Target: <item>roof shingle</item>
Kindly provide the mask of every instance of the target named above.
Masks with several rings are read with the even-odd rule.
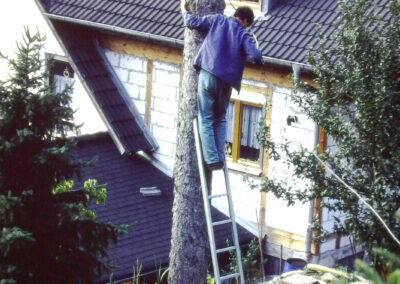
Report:
[[[276,7],[268,17],[262,17],[256,20],[252,28],[259,41],[264,56],[305,64],[305,55],[307,51],[304,47],[315,40],[315,24],[320,24],[326,36],[333,32],[332,24],[337,20],[337,0],[281,0]],[[100,1],[94,0],[81,1],[59,0],[54,0],[47,10],[49,14],[87,21],[126,29],[181,41],[183,40],[183,24],[179,8],[180,0],[134,0],[130,1],[112,0],[104,0]],[[375,5],[382,8],[378,13],[385,18],[389,17],[385,6],[388,0],[375,0]],[[300,38],[299,34],[305,34],[310,37]],[[276,50],[283,47],[283,51]],[[297,52],[292,51],[299,48]]]
[[[112,128],[113,132],[123,147],[124,148],[119,150],[123,153],[134,153],[141,150],[154,150],[157,146],[157,144],[148,131],[142,119],[120,85],[120,83],[113,74],[112,68],[99,48],[93,32],[85,28],[76,29],[73,25],[67,23],[55,22],[54,25],[59,35],[67,47],[70,56],[86,83],[92,95],[99,106],[100,110]]]
[[[89,136],[79,142],[76,155],[78,160],[91,160],[96,158],[96,163],[82,175],[82,181],[91,178],[96,178],[100,184],[107,184],[107,201],[105,205],[92,205],[98,216],[99,220],[116,224],[135,224],[127,235],[121,236],[115,246],[109,249],[109,254],[116,267],[114,275],[114,281],[132,275],[132,268],[138,259],[142,265],[142,272],[154,271],[157,265],[168,266],[172,220],[173,186],[172,179],[161,172],[142,158],[135,156],[121,156],[118,152],[109,136],[105,134]],[[226,224],[219,227],[215,232],[218,247],[224,247],[230,225]],[[150,187],[155,186],[162,191],[162,196],[145,197],[140,192],[140,187]],[[239,240],[243,244],[248,243],[254,236],[238,225]],[[213,221],[224,219],[224,215],[214,208],[212,209]],[[108,280],[107,276],[103,275],[103,281]],[[81,186],[81,182],[76,182],[77,187]]]

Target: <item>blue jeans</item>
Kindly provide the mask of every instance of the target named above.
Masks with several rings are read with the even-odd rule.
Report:
[[[202,69],[201,68],[198,84],[198,116],[199,130],[204,160],[206,164],[217,163],[215,162],[225,161],[225,149],[226,127],[226,112],[228,107],[232,89],[231,86],[219,78],[208,72]]]

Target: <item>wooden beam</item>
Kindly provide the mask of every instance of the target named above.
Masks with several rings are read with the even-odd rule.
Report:
[[[268,236],[268,242],[274,243],[276,244],[280,244],[287,248],[296,250],[300,251],[304,251],[305,241],[305,236],[296,234],[294,233],[288,232],[268,226],[267,227],[266,225],[265,230]]]
[[[327,135],[323,128],[319,127],[318,148],[318,154],[322,154],[326,149],[327,143]],[[321,197],[317,197],[315,200],[314,211],[314,215],[317,222],[322,222],[322,220]],[[321,253],[320,252],[320,246],[319,242],[313,241],[312,244],[312,253],[317,254]],[[313,232],[313,234],[315,237],[317,232]]]
[[[145,121],[148,127],[149,126],[150,128],[150,122],[151,102],[152,85],[153,73],[153,60],[149,59],[147,61],[147,76],[146,93],[146,97],[145,116]]]
[[[267,74],[264,74],[265,80],[267,80],[267,99],[266,108],[267,108],[265,120],[265,126],[269,128],[268,129],[270,132],[271,118],[271,109],[273,94],[273,89],[272,82],[270,78]],[[261,228],[263,229],[266,225],[265,221],[267,201],[267,194],[265,191],[261,192],[260,201],[260,218]],[[262,167],[262,171],[265,176],[268,172],[268,162],[269,154],[268,149],[265,149],[261,150],[265,152],[263,154]],[[262,231],[261,234],[263,233]]]
[[[253,80],[259,81],[267,83],[263,74],[264,71],[270,79],[273,84],[276,85],[294,88],[293,80],[288,76],[294,71],[289,67],[279,67],[267,65],[262,66],[251,64],[246,64],[244,71],[243,78]],[[313,87],[317,86],[313,80],[313,76],[307,73],[303,72],[301,74],[301,81],[306,82]]]
[[[119,52],[141,57],[145,57],[151,60],[158,60],[178,64],[182,63],[183,58],[182,53],[182,49],[156,44],[153,42],[146,42],[137,40],[130,38],[126,38],[118,36],[103,34],[100,38],[100,45],[115,52]]]
[[[241,129],[241,118],[240,120],[241,114],[241,106],[240,101],[234,100],[234,127],[233,132],[232,153],[232,158],[233,162],[237,162],[239,157],[240,143],[240,138],[241,134],[239,130]]]

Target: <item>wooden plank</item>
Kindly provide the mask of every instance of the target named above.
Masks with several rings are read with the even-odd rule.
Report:
[[[147,62],[147,75],[146,94],[146,98],[145,117],[145,121],[148,127],[149,125],[150,127],[150,121],[151,101],[152,86],[153,74],[153,60],[149,59]]]
[[[268,76],[274,85],[284,86],[287,87],[294,88],[293,80],[288,76],[294,71],[289,67],[278,67],[267,65],[261,66],[252,64],[248,64],[245,66],[243,78],[253,80],[259,81],[267,83],[263,74],[264,71]],[[309,74],[301,71],[301,80],[305,82],[314,87],[316,86],[315,82],[313,81],[313,77]]]
[[[136,56],[149,58],[147,59],[152,60],[158,60],[178,64],[182,63],[183,58],[182,53],[182,49],[156,44],[153,42],[146,42],[137,40],[130,38],[125,38],[112,35],[107,35],[105,34],[100,37],[100,42],[101,46],[116,52],[120,52]]]
[[[279,244],[287,248],[296,250],[300,251],[304,251],[306,237],[302,235],[299,235],[294,233],[288,232],[268,226],[265,226],[264,229],[268,236],[268,242]]]
[[[271,107],[273,95],[273,89],[272,82],[270,78],[267,74],[264,74],[265,80],[270,81],[268,82],[267,83],[267,106],[266,104],[267,110],[265,119],[266,121],[266,125],[264,125],[270,129],[271,121]],[[260,201],[260,222],[262,227],[262,229],[266,222],[265,220],[266,216],[267,196],[266,192],[261,192]],[[268,149],[263,149],[264,153],[263,152],[262,170],[263,174],[267,176],[268,170],[268,162],[269,154]]]
[[[241,118],[241,106],[240,101],[234,100],[234,126],[233,133],[232,152],[232,158],[233,162],[237,162],[238,161],[239,153],[240,145],[239,147],[240,141],[240,137],[241,121],[240,116]]]
[[[326,149],[327,141],[327,135],[323,128],[319,127],[318,148],[318,154],[322,154]],[[320,196],[315,199],[314,208],[314,216],[317,222],[322,222],[322,218],[321,200]],[[312,241],[312,253],[317,254],[321,253],[320,252],[320,245],[317,241]],[[316,236],[317,232],[313,232],[314,237]]]

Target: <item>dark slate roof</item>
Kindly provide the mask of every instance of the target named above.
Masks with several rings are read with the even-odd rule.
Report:
[[[76,28],[73,24],[56,22],[55,21],[54,26],[59,36],[62,40],[68,52],[73,64],[83,79],[95,101],[95,104],[104,118],[112,136],[118,146],[121,153],[134,153],[141,150],[153,150],[157,148],[157,144],[148,131],[143,120],[121,85],[108,61],[105,57],[104,53],[99,47],[93,32],[84,27]]]
[[[89,0],[83,1],[77,0],[73,1],[69,0],[54,0],[48,1],[47,10],[49,14],[87,21],[136,31],[164,37],[179,39],[183,40],[182,17],[181,19],[179,7],[180,0],[100,0]]]
[[[84,1],[58,0],[48,0],[47,10],[49,17],[65,17],[64,20],[78,20],[82,24],[94,23],[101,24],[101,28],[119,28],[121,32],[128,32],[132,31],[159,37],[170,39],[182,43],[183,37],[183,23],[180,15],[179,4],[180,0],[133,0],[129,1],[119,0],[88,0]],[[286,61],[306,64],[307,46],[314,47],[317,43],[315,28],[316,23],[320,24],[325,35],[331,34],[334,29],[333,24],[338,17],[337,12],[337,0],[280,0],[274,10],[268,15],[258,18],[252,28],[259,42],[261,51],[265,57],[276,59],[282,63]],[[375,4],[381,9],[388,0],[374,0]],[[386,17],[388,12],[383,9],[379,13]]]
[[[106,133],[82,137],[78,143],[77,160],[89,160],[96,157],[97,161],[83,176],[82,181],[91,178],[96,178],[100,184],[107,184],[107,200],[106,205],[94,205],[93,209],[98,213],[98,220],[109,221],[115,224],[129,224],[137,221],[128,234],[119,238],[118,244],[108,250],[113,263],[118,266],[114,274],[114,280],[122,279],[132,276],[132,269],[138,259],[143,264],[142,273],[156,270],[156,265],[168,266],[172,218],[173,188],[173,180],[161,172],[144,159],[133,155],[121,156],[110,138]],[[224,247],[230,225],[221,225],[216,234],[218,248]],[[161,196],[146,197],[140,194],[140,187],[152,187],[157,186],[162,192]],[[247,244],[254,236],[239,226],[238,231],[241,244]],[[219,220],[224,219],[224,215],[217,210],[213,209],[213,220]],[[108,276],[104,275],[102,280],[106,281]],[[81,186],[78,181],[76,186]]]
[[[315,26],[316,22],[322,26],[325,35],[329,35],[333,30],[333,24],[338,16],[336,11],[337,5],[337,0],[287,0],[285,1],[280,1],[278,6],[264,19],[260,19],[255,22],[253,29],[259,42],[263,55],[274,58],[300,63],[306,63],[305,56],[307,51],[307,47],[316,45],[317,41]]]
[[[316,24],[320,25],[322,34],[329,36],[335,29],[334,23],[339,20],[337,0],[284,0],[279,2],[279,5],[267,16],[263,19],[257,20],[252,28],[257,37],[264,56],[300,63],[306,63],[306,58],[307,49],[316,47],[318,42],[316,30]],[[388,18],[387,0],[374,0],[375,9],[375,13],[379,14],[384,20]]]

